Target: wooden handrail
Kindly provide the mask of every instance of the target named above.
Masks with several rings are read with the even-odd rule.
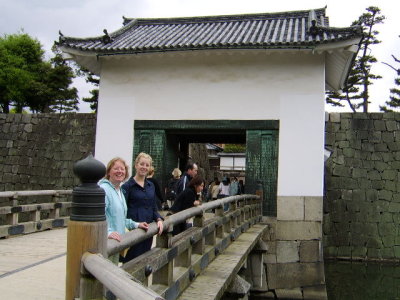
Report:
[[[184,222],[188,219],[197,216],[203,215],[207,211],[220,208],[222,210],[224,204],[260,199],[260,197],[256,195],[247,195],[242,195],[232,196],[208,202],[196,207],[190,208],[167,217],[164,221],[164,231],[168,231],[169,227]],[[109,256],[117,253],[125,249],[133,246],[148,238],[152,237],[158,233],[158,229],[156,223],[151,223],[147,232],[140,229],[133,230],[121,236],[122,237],[121,242],[112,239],[108,239],[107,244],[107,252]]]
[[[82,262],[86,270],[98,280],[119,299],[124,300],[134,300],[138,299],[145,300],[162,300],[165,299],[161,297],[152,290],[145,287],[140,283],[135,280],[132,276],[99,254],[94,254],[87,252],[82,255]],[[81,291],[82,294],[85,294],[85,291]]]
[[[60,197],[72,195],[72,190],[35,190],[31,191],[6,191],[0,192],[0,198],[9,198],[10,205],[0,207],[0,216],[5,216],[5,224],[0,226],[0,237],[5,237],[14,235],[30,233],[58,227],[63,227],[67,225],[69,219],[68,210],[66,216],[60,216],[60,209],[63,208],[69,210],[72,204],[71,201],[60,201]],[[19,197],[34,197],[37,196],[51,196],[52,198],[51,202],[24,204]],[[29,213],[29,221],[20,222],[20,213]],[[40,213],[43,211],[49,211],[49,217],[42,219],[43,215]]]
[[[72,194],[72,190],[33,190],[31,191],[4,191],[0,192],[0,198],[15,198],[19,196],[49,196],[66,195],[70,195]]]
[[[164,297],[171,297],[171,293],[178,296],[202,270],[242,234],[255,224],[262,220],[262,207],[259,195],[243,195],[229,197],[206,203],[200,206],[191,208],[167,217],[164,222],[164,231],[161,236],[157,236],[156,247],[145,253],[135,259],[124,264],[121,268],[130,274],[144,285],[150,288],[155,292]],[[134,230],[124,235],[120,247],[117,242],[108,240],[108,253],[113,253],[132,242],[134,246],[139,240],[157,233],[156,223],[152,223],[151,233],[140,230]],[[192,217],[194,217],[192,228],[188,229],[176,236],[172,236],[171,232],[172,226]],[[231,204],[229,210],[225,211],[223,207],[227,203]],[[153,275],[150,283],[149,274]],[[215,210],[212,214],[211,209]]]

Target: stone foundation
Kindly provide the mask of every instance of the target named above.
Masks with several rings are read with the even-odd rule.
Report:
[[[279,299],[327,299],[325,284],[322,241],[322,219],[323,197],[293,196],[280,196],[277,200],[277,218],[266,217],[264,221],[270,225],[270,231],[265,235],[263,239],[268,246],[268,250],[264,258],[266,273],[266,287],[264,291],[259,290],[251,294],[264,299],[277,297]]]

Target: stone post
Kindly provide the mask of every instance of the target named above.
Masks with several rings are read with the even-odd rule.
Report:
[[[81,266],[81,257],[85,252],[100,253],[106,258],[107,236],[107,226],[105,214],[105,193],[103,189],[98,186],[97,182],[105,175],[106,169],[102,163],[94,159],[91,153],[88,157],[76,163],[73,170],[75,175],[79,178],[82,184],[73,190],[72,204],[67,236],[66,291],[66,300],[72,300],[80,297],[80,294],[88,294],[85,291],[91,290],[90,299],[102,299],[103,288],[99,282],[84,270]]]

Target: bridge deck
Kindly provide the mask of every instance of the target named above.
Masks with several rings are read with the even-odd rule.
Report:
[[[181,300],[189,300],[193,299],[212,300],[221,298],[228,286],[243,264],[247,255],[261,237],[267,226],[259,224],[253,226],[244,233],[241,234],[234,243],[233,243],[208,266],[206,270],[197,277],[191,284],[181,295],[178,299]]]
[[[17,300],[23,299],[30,300],[42,299],[49,300],[65,299],[65,295],[66,243],[67,229],[64,228],[24,235],[0,240],[0,299]]]

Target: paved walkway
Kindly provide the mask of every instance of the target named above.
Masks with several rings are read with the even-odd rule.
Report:
[[[11,300],[40,300],[52,300],[65,299],[66,253],[66,246],[67,228],[46,231],[0,240],[0,298]]]

